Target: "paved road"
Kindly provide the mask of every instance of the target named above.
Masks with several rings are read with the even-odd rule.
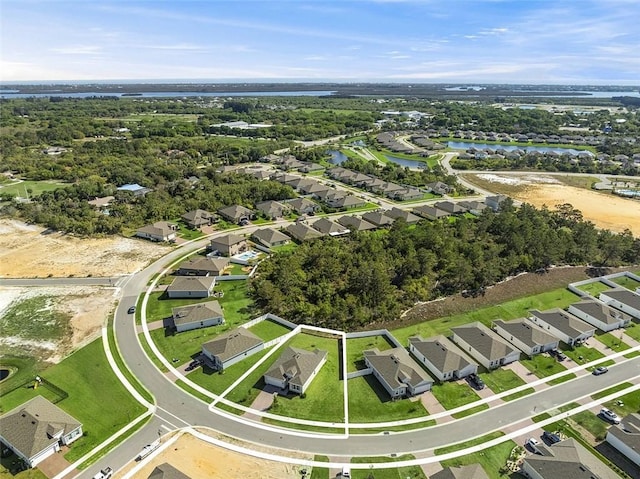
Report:
[[[82,286],[86,285],[105,286],[116,286],[119,282],[123,281],[123,277],[65,277],[52,277],[50,278],[22,278],[18,279],[8,278],[0,278],[0,286],[47,286],[51,287],[66,286]]]

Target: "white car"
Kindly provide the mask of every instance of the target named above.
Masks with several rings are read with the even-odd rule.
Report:
[[[620,423],[620,419],[618,415],[612,411],[606,408],[602,408],[600,411],[600,415],[607,420],[615,424],[619,424]]]
[[[533,438],[529,438],[525,443],[525,446],[529,447],[533,452],[537,452],[537,447],[539,443],[540,442],[536,439],[532,437]]]

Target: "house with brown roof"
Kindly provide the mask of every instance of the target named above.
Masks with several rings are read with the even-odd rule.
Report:
[[[573,304],[568,307],[567,312],[605,332],[610,331],[630,325],[632,320],[631,316],[617,309],[611,307],[600,301],[588,299]]]
[[[433,382],[425,371],[417,364],[411,358],[405,349],[400,347],[396,347],[385,351],[380,351],[376,348],[371,350],[365,350],[363,353],[366,365],[393,399],[420,394],[431,389]]]
[[[457,346],[483,366],[488,369],[495,369],[520,359],[520,351],[515,348],[497,334],[479,322],[474,322],[462,326],[451,328],[452,334],[452,340]]]
[[[304,241],[321,237],[322,233],[311,227],[305,224],[301,223],[295,223],[287,226],[285,230],[290,236],[299,241]]]
[[[218,221],[218,217],[212,213],[205,210],[200,209],[196,209],[188,212],[181,216],[182,220],[191,228],[195,229],[199,228],[203,226],[208,226],[213,224]]]
[[[269,370],[263,376],[266,384],[278,387],[283,390],[299,394],[303,394],[311,383],[326,361],[327,355],[327,351],[315,349],[313,352],[288,346],[282,353]]]
[[[232,205],[218,210],[218,214],[226,220],[235,224],[239,223],[243,220],[247,220],[251,219],[254,215],[253,211],[243,206],[239,205]]]
[[[640,467],[640,414],[636,413],[631,413],[623,418],[619,425],[613,425],[607,430],[606,441],[630,460]]]
[[[231,233],[210,240],[210,250],[214,252],[217,251],[220,255],[227,256],[232,256],[240,253],[244,251],[248,248],[247,240],[242,236]]]
[[[424,339],[419,336],[409,337],[409,350],[419,363],[424,365],[438,380],[443,381],[460,379],[477,372],[478,364],[467,356],[447,338],[441,334],[435,337]]]
[[[223,310],[218,300],[177,307],[172,309],[172,319],[177,332],[181,332],[196,329],[223,324],[225,322]]]
[[[159,242],[166,241],[171,241],[176,240],[178,228],[175,224],[164,221],[160,221],[143,227],[136,230],[135,236]]]
[[[253,240],[262,245],[268,248],[279,246],[289,243],[290,237],[286,235],[280,231],[272,228],[261,228],[263,229],[256,230],[251,236]]]
[[[73,417],[43,397],[38,395],[0,417],[0,442],[10,449],[30,467],[34,467],[47,458],[60,450],[61,446],[68,446],[83,435],[82,424]]]
[[[416,223],[422,219],[414,214],[408,211],[393,207],[392,209],[384,211],[384,214],[388,216],[394,220],[400,219],[404,220],[408,224],[412,224]]]
[[[209,298],[215,285],[215,277],[209,276],[180,276],[175,278],[171,284],[166,289],[166,293],[169,298]]]
[[[595,334],[595,327],[558,308],[544,311],[534,310],[529,311],[530,315],[529,319],[567,344],[571,346],[575,344],[583,342]]]
[[[352,231],[365,231],[375,229],[377,228],[377,226],[357,216],[350,215],[346,215],[341,217],[336,221]]]
[[[556,349],[559,345],[559,339],[532,322],[523,318],[509,321],[497,320],[493,321],[493,328],[498,334],[530,357],[540,353]]]
[[[196,256],[180,264],[176,274],[182,276],[221,276],[229,264],[229,258],[221,257],[211,257]]]
[[[219,336],[208,342],[202,345],[202,353],[211,363],[214,369],[221,370],[246,358],[260,351],[264,348],[264,344],[263,340],[245,328],[241,327]]]

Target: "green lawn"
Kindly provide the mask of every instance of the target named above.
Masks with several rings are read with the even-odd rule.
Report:
[[[10,370],[10,376],[2,382],[2,386],[0,389],[0,414],[7,412],[4,402],[3,397],[13,391],[27,386],[31,384],[35,377],[41,371],[43,366],[33,357],[8,356],[0,357],[0,368]],[[17,399],[11,404],[20,404],[24,400]]]
[[[381,469],[351,469],[351,476],[355,479],[369,479],[372,475],[376,479],[428,479],[422,470],[420,466],[408,466],[408,467]],[[414,455],[404,455],[393,458],[387,457],[359,457],[353,458],[351,462],[355,464],[360,463],[388,463],[415,459]]]
[[[615,393],[631,386],[632,386],[632,384],[627,382],[625,382],[591,395],[592,399],[596,400]]]
[[[288,253],[294,251],[298,246],[297,244],[293,242],[288,243],[280,246],[276,246],[271,248],[272,252],[277,253]]]
[[[621,418],[629,414],[640,411],[640,393],[637,391],[620,396],[618,399],[605,403],[605,406],[610,409],[617,413]]]
[[[624,331],[626,335],[638,341],[640,341],[640,324],[632,322],[628,327],[626,327]]]
[[[445,383],[433,385],[431,391],[444,408],[448,410],[472,403],[480,399],[477,393],[469,386],[465,384],[458,384],[454,382],[445,382]]]
[[[186,225],[180,220],[173,220],[172,222],[178,225],[178,236],[183,239],[188,241],[191,240],[203,237],[204,233],[197,229],[192,229]]]
[[[518,375],[511,370],[507,369],[497,369],[490,372],[479,374],[487,386],[495,393],[500,393],[525,384],[525,381],[521,379]]]
[[[346,340],[347,354],[347,371],[352,372],[361,369],[366,369],[363,357],[363,351],[376,348],[382,351],[390,349],[394,347],[386,338],[385,336],[379,335],[360,338],[350,338]]]
[[[222,325],[203,328],[177,333],[161,328],[150,331],[151,338],[160,351],[162,355],[170,361],[174,358],[179,359],[175,363],[176,366],[192,360],[194,356],[200,353],[202,344],[211,340],[217,336],[234,328],[225,324],[226,325]]]
[[[15,183],[4,184],[0,185],[0,193],[9,193],[18,197],[31,197],[40,195],[43,191],[52,191],[66,186],[70,186],[70,184],[54,180],[30,181],[28,180]]]
[[[281,336],[291,332],[291,329],[274,321],[267,319],[250,327],[249,330],[257,336],[267,342]]]
[[[121,384],[107,362],[101,339],[97,339],[59,363],[41,372],[40,376],[67,392],[69,396],[56,404],[82,423],[85,435],[73,443],[65,458],[72,462],[81,457],[144,412],[144,408],[135,401]],[[26,399],[24,392],[30,392],[30,398],[44,390],[40,388],[35,390],[22,388],[0,397],[0,403],[3,410],[9,410],[19,405]],[[107,393],[109,401],[104,400]]]
[[[620,352],[628,349],[631,347],[620,339],[620,335],[622,331],[618,333],[610,333],[598,334],[594,337],[601,342],[614,352]]]
[[[570,419],[591,433],[597,441],[604,440],[608,428],[611,424],[590,411],[583,411],[572,416]]]
[[[444,468],[449,467],[457,467],[472,464],[479,463],[487,474],[490,479],[504,479],[505,476],[500,473],[503,466],[505,466],[511,452],[516,445],[516,443],[510,440],[495,446],[487,448],[482,451],[451,459],[440,462]]]
[[[311,475],[310,479],[329,479],[329,469],[316,466],[314,466],[311,471]],[[319,456],[314,456],[314,461],[319,462],[329,462],[328,457],[324,456]]]
[[[529,359],[521,359],[520,363],[539,378],[544,378],[567,370],[563,363],[558,361],[554,358],[542,353],[543,354],[538,354]],[[575,374],[571,373],[562,377],[564,381],[575,378]]]
[[[640,282],[626,276],[622,276],[624,277],[620,277],[610,280],[621,286],[635,292],[636,289],[640,287]]]
[[[612,288],[604,283],[599,281],[594,282],[579,286],[578,289],[587,293],[594,297],[598,297],[600,293],[612,289]]]
[[[569,357],[578,364],[582,364],[596,360],[604,357],[604,355],[597,350],[588,346],[583,344],[584,345],[577,346],[571,349],[563,349],[564,354]],[[590,341],[594,341],[596,339],[590,339]]]
[[[418,334],[424,337],[429,337],[441,334],[448,335],[451,327],[455,327],[475,321],[479,321],[490,327],[492,320],[499,319],[508,320],[527,316],[528,311],[532,309],[546,310],[556,307],[564,308],[577,301],[577,296],[565,288],[561,288],[536,295],[528,296],[493,306],[476,310],[461,314],[435,319],[418,324],[394,330],[391,332],[403,345],[410,336]]]
[[[368,375],[348,380],[349,396],[349,421],[355,423],[382,422],[426,416],[428,413],[420,401],[405,399],[393,401],[385,389],[373,375]]]

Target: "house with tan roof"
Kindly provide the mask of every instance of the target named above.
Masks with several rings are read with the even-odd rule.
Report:
[[[640,467],[640,414],[636,413],[631,413],[623,418],[619,425],[613,425],[607,430],[606,441],[630,460]]]
[[[296,214],[301,215],[314,214],[322,209],[321,208],[320,205],[306,198],[297,198],[287,203]]]
[[[493,323],[493,328],[498,334],[530,357],[540,353],[556,349],[559,345],[559,339],[539,326],[528,320],[523,318],[519,318],[511,321],[495,320]]]
[[[488,369],[495,369],[515,361],[519,360],[520,352],[497,334],[479,322],[475,322],[450,329],[453,333],[452,340],[457,346],[483,366]]]
[[[373,224],[378,227],[390,226],[394,223],[394,219],[386,215],[381,211],[371,211],[362,215],[362,218],[366,221]]]
[[[38,395],[0,417],[0,442],[10,449],[30,467],[34,467],[47,458],[60,450],[61,446],[68,446],[83,435],[82,424],[73,417],[43,397]]]
[[[263,340],[245,328],[241,327],[219,336],[208,342],[202,345],[202,353],[211,363],[214,369],[221,370],[246,358],[258,352],[264,348],[264,344]]]
[[[243,220],[248,220],[252,218],[254,214],[252,210],[240,205],[232,205],[218,210],[218,214],[226,220],[235,224],[239,223]]]
[[[617,309],[613,308],[598,300],[588,299],[573,304],[568,307],[567,311],[571,314],[603,331],[607,332],[630,325],[632,320],[631,316]]]
[[[336,221],[352,231],[365,231],[375,229],[377,228],[377,226],[357,216],[347,215],[341,217]]]
[[[529,319],[567,344],[571,346],[583,342],[595,334],[595,327],[558,308],[544,311],[533,310],[529,311],[530,317]]]
[[[286,227],[285,230],[290,236],[299,241],[304,241],[313,239],[321,237],[322,233],[311,227],[305,224],[299,222],[297,223],[291,224]]]
[[[242,236],[231,233],[210,240],[210,250],[214,252],[216,251],[223,256],[231,256],[245,251],[248,247],[247,240]]]
[[[115,196],[106,196],[104,197],[95,197],[94,200],[90,200],[89,199],[88,204],[99,210],[103,210],[109,207],[114,200],[115,200]]]
[[[383,351],[380,351],[376,348],[371,350],[367,350],[363,352],[365,363],[366,365],[393,399],[420,394],[431,389],[433,382],[425,371],[416,363],[411,358],[404,348],[398,347]]]
[[[422,219],[414,214],[408,211],[394,207],[389,210],[384,211],[384,215],[388,216],[394,220],[401,219],[408,224],[412,224],[416,223]]]
[[[171,241],[175,240],[177,236],[178,226],[172,223],[161,221],[143,227],[136,230],[135,236],[159,242],[166,241]]]
[[[340,236],[345,235],[350,233],[349,229],[333,221],[326,218],[321,218],[313,223],[311,226],[322,234],[332,236]]]
[[[431,220],[435,220],[446,217],[450,216],[450,213],[439,209],[432,206],[425,205],[421,205],[416,207],[412,210],[415,214],[427,219]]]
[[[208,226],[213,224],[218,221],[218,217],[214,214],[202,209],[197,209],[188,212],[182,215],[181,218],[189,227],[193,229],[197,229],[203,226]]]
[[[215,285],[215,277],[209,276],[180,276],[175,278],[171,284],[166,289],[166,293],[169,298],[208,298],[211,294]]]
[[[229,258],[221,257],[211,257],[196,256],[180,264],[180,265],[176,273],[181,276],[212,276],[216,277],[222,275],[229,264]]]
[[[264,215],[268,219],[274,220],[280,218],[287,215],[289,211],[288,207],[281,203],[273,200],[270,200],[262,202],[256,204],[256,209]]]
[[[173,308],[172,311],[172,320],[177,332],[181,332],[196,329],[223,324],[225,322],[223,310],[218,300],[205,302]]]
[[[262,245],[269,248],[280,246],[289,243],[290,237],[286,235],[280,231],[272,228],[263,228],[255,231],[251,236],[253,240]]]
[[[283,390],[299,394],[303,394],[311,383],[326,361],[328,352],[316,349],[313,352],[301,349],[291,347],[287,347],[282,353],[272,366],[264,375],[264,380],[266,384],[278,387]]]
[[[424,365],[438,380],[443,381],[460,379],[477,372],[478,364],[466,355],[447,338],[441,334],[435,337],[424,339],[419,336],[409,337],[409,350],[419,363]]]

